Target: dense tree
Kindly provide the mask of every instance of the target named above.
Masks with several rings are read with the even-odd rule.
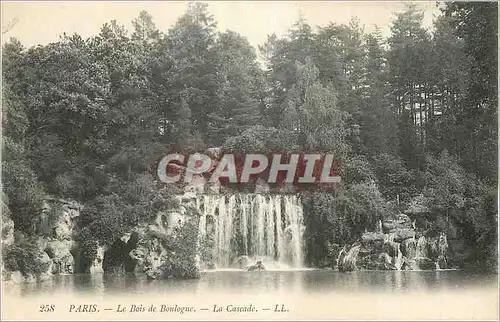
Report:
[[[467,91],[457,114],[457,125],[461,134],[457,139],[458,151],[461,163],[470,171],[476,172],[482,177],[495,181],[497,177],[497,134],[498,88],[498,3],[494,2],[480,3],[447,3],[444,11],[447,16],[451,18],[455,33],[464,43],[464,52],[469,57],[470,63],[468,72]]]
[[[491,188],[486,185],[474,175],[468,173],[444,150],[438,158],[429,157],[425,174],[426,184],[422,194],[424,205],[435,218],[435,223],[439,226],[441,220],[442,229],[452,224],[458,227],[461,237],[466,240],[465,258],[468,263],[481,267],[495,267],[495,260],[497,253],[496,243],[497,237],[496,227],[498,227],[495,200],[495,189]]]
[[[423,12],[417,9],[416,4],[409,4],[406,11],[397,14],[396,18],[391,27],[391,36],[388,40],[389,44],[388,60],[389,70],[389,78],[392,89],[392,102],[393,108],[400,117],[399,127],[400,149],[400,154],[410,168],[418,168],[423,163],[420,156],[425,149],[425,134],[423,125],[426,121],[424,113],[425,105],[422,101],[422,96],[425,91],[426,83],[424,70],[426,51],[430,46],[430,35],[422,26]]]
[[[169,51],[174,60],[174,73],[170,84],[173,88],[173,100],[180,104],[184,100],[191,112],[191,120],[194,126],[193,131],[197,131],[205,141],[214,136],[210,129],[210,125],[219,120],[214,113],[220,104],[219,93],[221,85],[221,77],[218,71],[218,53],[216,49],[216,22],[207,10],[207,4],[197,3],[190,3],[187,11],[168,32],[167,42]]]
[[[378,29],[374,33],[366,35],[365,39],[366,47],[366,59],[364,71],[365,72],[362,96],[360,124],[361,126],[361,137],[364,153],[371,156],[384,153],[396,154],[398,142],[397,129],[397,118],[396,114],[390,105],[386,54],[383,47],[384,42]]]
[[[255,50],[244,37],[228,30],[227,32],[219,34],[216,49],[219,53],[219,72],[221,76],[220,101],[220,105],[214,114],[218,116],[218,120],[214,121],[211,127],[214,135],[214,145],[223,142],[228,137],[234,136],[240,134],[245,130],[254,125],[260,122],[260,116],[258,96],[260,80],[262,74],[257,63]]]

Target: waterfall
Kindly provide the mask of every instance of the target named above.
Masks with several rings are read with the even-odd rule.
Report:
[[[356,262],[357,261],[359,252],[360,252],[361,246],[357,245],[352,247],[346,252],[345,247],[339,254],[339,256],[337,260],[338,269],[341,271],[353,271],[357,269]]]
[[[441,256],[445,257],[448,250],[449,245],[448,247],[447,237],[445,233],[441,232],[438,239],[438,246],[439,256]]]
[[[392,243],[394,242],[395,234],[393,233],[387,233],[389,234],[384,234],[384,243]]]
[[[404,262],[403,257],[400,246],[400,243],[397,243],[397,249],[396,247],[397,253],[394,264],[397,269],[397,270],[401,270],[402,267]]]
[[[302,266],[303,260],[303,235],[305,228],[303,221],[303,213],[301,204],[298,196],[286,195],[235,194],[237,195],[198,195],[196,204],[201,217],[199,223],[199,238],[209,238],[213,239],[212,257],[217,267],[230,267],[241,256],[263,260],[266,264],[272,262],[297,268]]]
[[[345,257],[346,253],[345,249],[346,247],[345,245],[340,251],[337,257],[336,261],[336,265],[337,269],[341,269],[343,264],[343,258]]]
[[[392,260],[392,264],[396,267],[397,270],[401,270],[402,267],[404,263],[403,255],[401,251],[401,244],[394,241],[397,234],[393,233],[387,233],[389,234],[384,234],[384,243],[386,243],[390,244],[393,248],[395,252],[395,256]]]

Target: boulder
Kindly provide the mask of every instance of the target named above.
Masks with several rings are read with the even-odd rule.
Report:
[[[148,236],[145,234],[140,235],[138,243],[136,248],[130,252],[130,256],[135,262],[134,272],[138,274],[145,274],[150,279],[155,279],[163,277],[163,273],[162,270],[168,262],[168,252],[161,239],[157,237]]]
[[[396,219],[389,219],[382,223],[383,232],[386,233],[390,233],[397,229],[413,229],[413,225],[411,220],[408,216],[404,214],[400,214]]]
[[[48,268],[39,273],[35,274],[37,282],[38,281],[44,281],[50,279],[52,268],[53,262],[51,258],[49,257],[47,253],[43,252],[39,252],[36,261],[39,262],[41,267],[46,267]]]
[[[425,258],[417,258],[415,259],[416,265],[420,270],[435,270],[436,268],[436,263],[432,260],[429,258],[423,257]]]
[[[205,150],[205,154],[211,158],[211,159],[215,159],[217,160],[221,158],[222,156],[222,152],[223,152],[221,147],[213,147]]]
[[[260,194],[264,194],[269,193],[270,189],[269,185],[262,179],[260,178],[256,180],[254,193]]]
[[[437,237],[431,238],[427,237],[426,240],[426,247],[427,257],[429,257],[431,259],[437,259],[440,254],[440,250],[439,246],[438,239]]]
[[[383,252],[385,253],[381,253],[378,258],[378,268],[384,270],[397,270],[396,266],[393,263],[392,265],[393,257],[389,255],[390,254]]]
[[[247,271],[261,271],[266,270],[265,266],[263,265],[261,261],[256,261],[258,262],[254,265],[249,266],[247,269]]]
[[[167,278],[171,276],[186,278],[199,277],[199,273],[201,269],[200,264],[198,230],[198,222],[193,220],[194,216],[184,216],[181,209],[167,213],[159,213],[155,220],[148,224],[144,224],[137,227],[132,234],[135,243],[128,245],[132,239],[127,242],[127,245],[118,245],[123,251],[122,252],[128,251],[122,258],[120,262],[115,262],[112,266],[122,267],[128,273],[133,273],[137,275],[144,275],[149,279]]]
[[[374,270],[381,269],[377,254],[375,254],[371,253],[371,254],[360,256],[361,257],[356,264],[357,266],[362,268],[365,269],[372,269]]]
[[[52,260],[52,274],[70,274],[74,272],[74,259],[71,251],[73,244],[71,241],[65,241],[53,240],[48,242],[45,251]]]
[[[244,255],[239,257],[238,258],[236,262],[237,262],[239,268],[242,269],[243,269],[249,266],[250,262],[248,256]]]
[[[33,282],[46,280],[50,277],[52,268],[52,261],[48,254],[32,245],[24,245],[21,247],[16,245],[12,245],[7,247],[4,251],[2,264],[4,268],[2,272],[2,278],[7,281],[18,282]]]
[[[366,232],[361,236],[362,240],[364,243],[368,243],[378,241],[384,241],[385,237],[385,234],[381,233],[373,232]]]
[[[353,270],[359,267],[366,269],[396,270],[434,270],[437,268],[447,268],[453,266],[453,262],[450,258],[449,254],[447,236],[443,232],[434,234],[432,238],[421,234],[417,240],[417,231],[412,228],[408,228],[410,221],[407,216],[401,216],[396,220],[391,223],[393,229],[389,232],[384,233],[374,232],[365,232],[361,237],[361,246],[356,250],[357,260],[348,259],[348,255],[354,248],[355,244],[351,246],[347,245],[341,250],[337,260],[339,270],[343,271]]]
[[[408,258],[415,258],[416,256],[416,246],[417,244],[415,239],[414,238],[410,238],[402,241],[401,246],[401,251],[403,255],[404,256]]]
[[[410,228],[399,228],[395,229],[390,233],[394,235],[393,240],[397,242],[401,242],[407,239],[414,238],[416,233],[414,229]]]
[[[414,259],[405,258],[405,262],[403,266],[404,269],[407,270],[418,270],[421,268],[419,268],[416,260]]]
[[[446,258],[443,256],[439,256],[437,260],[437,268],[442,269],[446,269],[448,268],[448,264]]]
[[[49,198],[44,201],[42,213],[36,218],[34,224],[36,233],[41,236],[53,238],[60,240],[71,240],[73,236],[73,232],[75,228],[77,217],[79,217],[82,207],[80,204],[75,201]]]

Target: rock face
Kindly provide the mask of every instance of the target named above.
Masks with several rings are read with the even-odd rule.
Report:
[[[133,232],[124,236],[120,239],[116,240],[104,253],[104,258],[102,263],[102,267],[105,274],[116,275],[125,275],[125,273],[133,272],[134,270],[135,264],[129,253],[136,248],[138,242],[139,236],[137,232]]]
[[[80,215],[81,205],[73,201],[49,198],[45,200],[42,212],[34,221],[33,226],[36,237],[25,238],[23,234],[18,233],[18,237],[14,239],[14,225],[8,217],[3,218],[2,243],[2,249],[4,256],[2,279],[17,282],[30,282],[47,279],[53,274],[69,274],[74,273],[75,261],[72,253],[75,246],[73,235],[76,225],[76,219]]]
[[[102,265],[102,264],[104,260],[104,255],[107,249],[107,248],[103,246],[99,246],[97,249],[97,253],[96,257],[92,263],[90,267],[89,272],[90,274],[94,274],[103,273],[104,271]]]
[[[43,249],[44,242],[40,239],[40,243],[35,242],[28,243],[24,241],[18,245],[14,244],[10,245],[3,245],[2,254],[2,263],[3,267],[2,276],[2,281],[21,282],[33,282],[45,280],[49,278],[51,274],[53,261]]]
[[[64,241],[56,240],[52,240],[46,245],[45,251],[51,259],[53,263],[51,273],[54,274],[70,274],[74,272],[74,261],[72,253],[71,255],[71,250],[73,246],[73,242],[69,240],[62,240]]]
[[[154,279],[172,276],[184,278],[199,277],[200,271],[198,228],[199,219],[197,215],[196,195],[199,191],[195,187],[194,191],[188,191],[178,197],[179,207],[167,213],[159,213],[152,222],[140,224],[133,230],[108,246],[96,245],[96,256],[90,261],[82,247],[74,239],[82,206],[76,202],[51,198],[46,200],[42,212],[34,221],[33,228],[36,237],[25,238],[21,233],[18,241],[15,237],[13,221],[4,214],[1,240],[3,256],[2,280],[9,280],[15,282],[30,282],[48,278],[51,275],[81,273],[89,274],[102,273],[113,275],[133,274],[146,276]]]
[[[60,240],[71,240],[73,236],[73,232],[76,226],[76,219],[80,214],[82,207],[80,204],[74,201],[47,198],[43,207],[42,214],[38,216],[34,224],[36,234],[39,235]]]
[[[73,240],[74,232],[76,225],[77,217],[79,217],[82,207],[78,202],[58,199],[46,199],[42,213],[37,219],[35,223],[34,222],[36,234],[43,236],[46,241],[45,249],[44,250],[52,260],[52,274],[70,274],[74,272],[75,268],[75,260],[72,251],[76,246]]]
[[[380,228],[378,232],[367,232],[363,234],[360,242],[357,242],[352,245],[345,245],[338,255],[336,266],[341,271],[350,271],[358,269],[401,270],[430,270],[450,268],[449,260],[450,256],[446,233],[429,230],[424,230],[416,229],[414,224],[407,215],[401,214],[395,219],[378,224]]]
[[[130,252],[130,256],[135,264],[133,273],[144,274],[151,279],[156,279],[164,276],[164,266],[168,262],[169,256],[166,243],[161,236],[151,236],[147,230],[141,230],[140,236],[140,240],[136,248]]]
[[[151,279],[167,278],[171,276],[186,278],[194,278],[199,276],[200,272],[198,253],[198,216],[192,212],[192,200],[190,192],[178,197],[181,205],[177,210],[166,213],[160,213],[156,216],[155,220],[148,224],[141,224],[131,233],[114,242],[104,253],[103,266],[104,273],[115,275],[132,274],[138,276],[144,276]]]

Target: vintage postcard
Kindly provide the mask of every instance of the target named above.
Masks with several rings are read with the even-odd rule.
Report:
[[[498,2],[281,1],[2,1],[1,63],[2,81],[1,319],[5,321],[326,320],[498,320]]]

